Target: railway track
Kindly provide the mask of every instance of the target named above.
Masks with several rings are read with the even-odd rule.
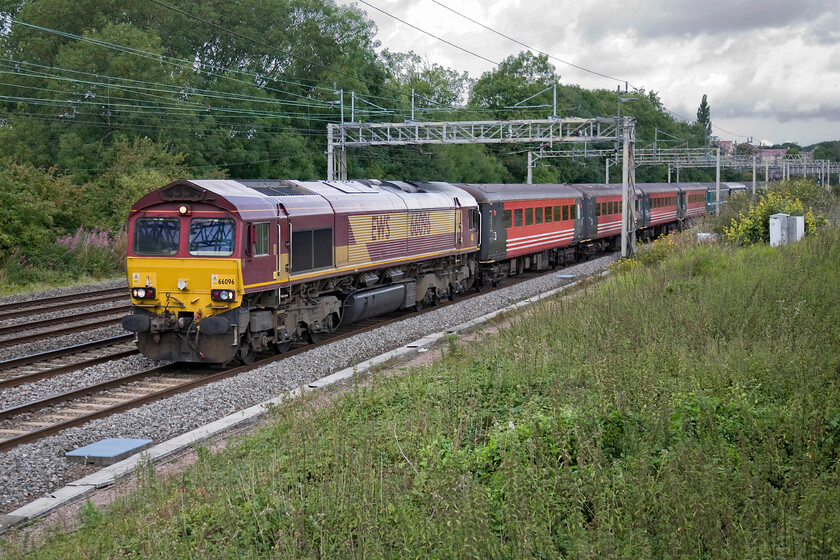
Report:
[[[130,306],[123,308],[114,308],[78,314],[71,316],[26,323],[0,328],[0,336],[12,334],[13,336],[0,340],[0,348],[9,347],[67,334],[86,331],[96,328],[111,326],[120,324],[121,318],[129,312]],[[38,329],[37,333],[31,334],[15,335],[16,333],[33,331]],[[65,325],[54,328],[40,329],[55,325]],[[73,325],[66,325],[72,321]]]
[[[20,302],[0,304],[0,322],[15,318],[83,307],[105,303],[123,301],[128,301],[128,288],[111,288],[102,290],[93,291],[75,295],[57,296]]]
[[[0,389],[12,388],[27,383],[60,375],[113,360],[137,354],[136,348],[132,342],[134,335],[127,334],[114,337],[7,360],[0,362]]]
[[[79,426],[92,420],[103,418],[212,383],[302,353],[316,346],[349,337],[440,308],[454,302],[446,301],[440,305],[419,311],[404,311],[366,320],[338,329],[333,333],[326,335],[316,343],[293,346],[288,352],[258,360],[248,365],[227,368],[210,374],[199,372],[184,374],[182,364],[165,366],[128,375],[123,377],[10,408],[0,411],[0,444],[0,451],[6,451],[24,443],[31,443],[69,428]],[[478,293],[464,296],[456,301],[468,299]]]

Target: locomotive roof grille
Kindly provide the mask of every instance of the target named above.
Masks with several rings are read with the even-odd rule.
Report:
[[[261,194],[269,196],[290,196],[313,195],[313,192],[296,184],[289,181],[238,181],[242,184],[256,191]]]
[[[160,194],[161,198],[166,201],[193,201],[195,202],[203,200],[205,195],[205,191],[186,184],[176,184],[162,190]]]

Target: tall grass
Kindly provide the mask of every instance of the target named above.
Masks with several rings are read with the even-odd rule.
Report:
[[[144,471],[142,489],[104,511],[89,507],[79,532],[55,536],[34,550],[17,541],[4,547],[8,557],[59,558],[834,558],[840,556],[840,313],[835,294],[840,276],[840,230],[831,229],[791,247],[738,249],[678,242],[667,245],[669,254],[640,266],[620,268],[605,282],[587,287],[584,297],[546,302],[515,320],[502,332],[467,346],[453,341],[439,363],[353,385],[329,407],[314,395],[274,410],[271,425],[217,455],[202,449],[197,464],[171,479],[158,479],[150,468]]]

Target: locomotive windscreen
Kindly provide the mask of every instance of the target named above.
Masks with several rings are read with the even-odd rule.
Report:
[[[189,253],[198,256],[228,256],[233,254],[235,239],[235,224],[233,220],[220,218],[195,218],[190,221],[189,238]]]
[[[137,255],[159,256],[171,256],[176,254],[179,248],[180,222],[177,218],[141,218],[135,221],[133,245],[134,251]]]

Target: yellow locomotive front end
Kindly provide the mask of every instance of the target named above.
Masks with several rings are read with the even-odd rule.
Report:
[[[135,333],[139,352],[152,359],[187,362],[225,363],[236,357],[241,348],[240,333],[247,325],[247,312],[244,326],[240,325],[243,290],[241,259],[237,257],[237,232],[240,221],[235,214],[216,208],[185,204],[162,204],[133,213],[129,221],[129,232],[131,239],[127,261],[127,275],[134,313],[123,318],[124,329]]]

